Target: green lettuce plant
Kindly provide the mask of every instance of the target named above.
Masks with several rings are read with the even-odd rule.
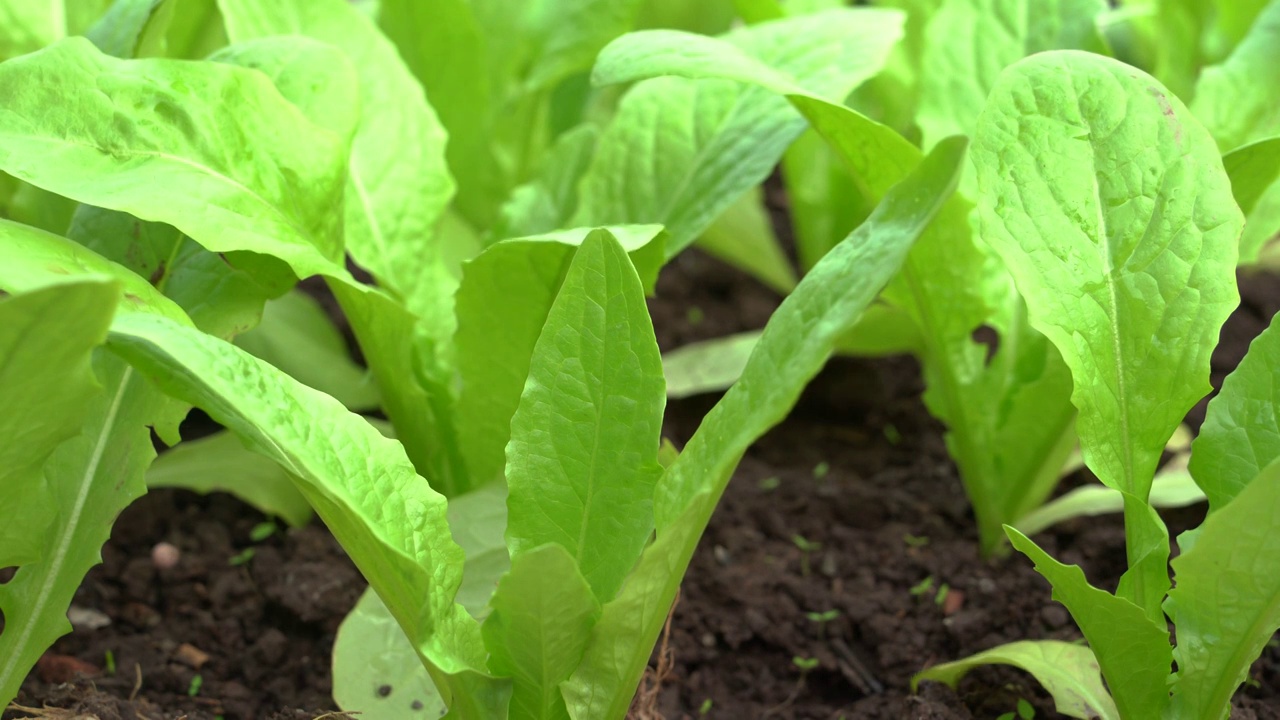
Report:
[[[414,679],[457,718],[623,716],[699,537],[741,454],[780,419],[950,196],[964,156],[964,141],[943,143],[799,286],[775,318],[737,384],[678,458],[657,443],[664,395],[658,355],[644,305],[671,234],[656,225],[591,225],[492,242],[462,267],[450,229],[454,183],[447,162],[447,136],[418,81],[363,11],[338,0],[264,5],[226,0],[215,7],[230,45],[218,48],[220,33],[189,32],[191,21],[165,3],[119,2],[94,31],[0,63],[0,171],[73,209],[62,228],[0,220],[0,276],[7,348],[19,346],[32,326],[67,341],[44,365],[25,345],[0,381],[14,388],[14,423],[41,397],[66,411],[31,427],[32,442],[14,446],[3,512],[16,537],[0,547],[0,566],[17,568],[0,590],[0,700],[8,701],[37,657],[66,629],[65,609],[121,509],[141,493],[153,458],[150,428],[172,445],[189,403],[198,404],[254,452],[275,462],[343,544],[374,588],[352,619],[390,632],[343,634],[335,686],[352,687],[346,658],[408,651],[423,669]],[[333,398],[226,341],[254,327],[267,301],[313,275],[324,279],[340,303],[372,371],[394,440]],[[213,53],[198,63],[153,56],[192,52],[213,44]],[[346,267],[348,257],[375,276],[376,286],[358,281]],[[339,701],[357,706],[374,699],[339,690]],[[294,504],[277,511],[297,521]]]
[[[1032,559],[1084,633],[1089,648],[1052,641],[1023,641],[930,669],[919,677],[953,683],[973,665],[994,662],[1018,665],[1035,675],[1054,696],[1060,712],[1079,718],[1226,718],[1234,692],[1280,624],[1280,543],[1280,480],[1273,391],[1277,352],[1274,326],[1259,337],[1210,407],[1200,435],[1191,446],[1190,474],[1211,503],[1203,525],[1178,537],[1180,553],[1171,563],[1168,532],[1148,501],[1160,451],[1188,409],[1208,391],[1209,358],[1222,324],[1238,300],[1234,278],[1243,219],[1215,141],[1179,99],[1152,77],[1123,63],[1083,53],[1055,52],[1029,58],[1004,71],[979,119],[974,151],[982,235],[1001,256],[1026,299],[1031,322],[1058,347],[1072,373],[1083,459],[1100,480],[1123,497],[1128,567],[1114,593],[1090,585],[1079,567],[1061,565],[1018,530],[1006,529],[1015,547]]]

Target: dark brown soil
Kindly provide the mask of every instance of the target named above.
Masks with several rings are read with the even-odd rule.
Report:
[[[1065,610],[1049,600],[1048,586],[1021,556],[986,562],[978,556],[973,521],[936,424],[921,407],[919,370],[910,359],[877,360],[835,360],[813,384],[790,419],[762,440],[744,459],[691,566],[673,620],[670,649],[675,661],[655,707],[668,718],[942,719],[993,718],[1029,699],[1040,718],[1060,718],[1030,676],[1002,667],[977,670],[955,692],[930,683],[916,696],[907,687],[914,671],[1018,638],[1079,638]],[[263,517],[232,499],[160,490],[127,509],[75,604],[107,615],[110,626],[75,632],[57,643],[18,698],[26,706],[54,705],[101,718],[301,718],[331,710],[328,658],[335,630],[363,588],[359,576],[323,527],[284,531],[255,544],[249,534]],[[698,253],[685,253],[665,271],[652,310],[664,348],[762,325],[778,299],[751,281]],[[1125,564],[1120,518],[1066,523],[1036,539],[1062,561],[1080,563],[1095,583],[1113,587]],[[1223,332],[1224,344],[1215,355],[1215,385],[1280,306],[1280,281],[1245,279],[1245,303]],[[1256,665],[1232,715],[1235,720],[1280,720],[1280,653],[1272,647]],[[698,397],[670,404],[666,431],[679,445],[687,439],[716,398]],[[150,558],[152,547],[165,540],[183,551],[176,569],[157,571]],[[1202,508],[1165,514],[1172,533],[1199,524]],[[78,662],[90,677],[62,685]],[[792,658],[815,658],[818,666],[803,674]],[[230,564],[247,547],[255,550],[248,562]]]

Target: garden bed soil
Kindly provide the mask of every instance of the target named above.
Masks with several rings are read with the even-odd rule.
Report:
[[[792,416],[746,455],[693,560],[671,622],[662,681],[656,695],[632,712],[639,717],[927,720],[997,717],[1027,699],[1041,718],[1061,718],[1030,676],[1008,668],[983,668],[964,679],[957,692],[932,683],[913,695],[908,684],[915,671],[1014,639],[1079,637],[1065,609],[1049,600],[1049,587],[1020,555],[988,561],[978,556],[974,522],[941,438],[941,427],[922,409],[918,368],[910,359],[834,360],[807,390]],[[106,616],[109,626],[74,632],[57,643],[22,688],[20,704],[70,710],[56,717],[139,718],[303,718],[331,712],[329,658],[335,631],[364,584],[331,536],[318,524],[252,542],[250,531],[265,518],[230,497],[154,491],[126,511],[76,599],[76,607]],[[688,252],[665,269],[652,310],[663,349],[763,325],[779,299],[744,276],[697,252]],[[1063,562],[1080,563],[1094,583],[1113,588],[1124,566],[1123,530],[1118,517],[1065,523],[1036,539]],[[1243,277],[1244,301],[1226,328],[1214,361],[1215,387],[1280,305],[1280,280]],[[1280,720],[1280,653],[1272,646],[1255,666],[1233,714],[1234,720]],[[670,403],[665,433],[681,446],[717,398],[705,396]],[[150,556],[157,542],[173,543],[183,553],[175,568],[158,571]],[[1164,513],[1173,533],[1199,524],[1203,507]],[[816,659],[817,667],[803,673],[793,658]],[[1198,427],[1203,402],[1190,419]],[[28,715],[10,710],[4,720]]]

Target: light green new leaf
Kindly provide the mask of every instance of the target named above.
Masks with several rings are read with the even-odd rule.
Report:
[[[527,183],[514,189],[500,211],[499,219],[491,231],[492,239],[497,240],[547,233],[566,226],[576,210],[577,204],[578,182],[586,171],[597,144],[598,130],[592,125],[585,124],[561,135],[546,154],[535,177]]]
[[[656,461],[666,395],[660,356],[639,278],[623,247],[604,229],[590,233],[575,253],[533,351],[524,389],[510,425],[510,441],[506,448],[509,521],[506,536],[513,557],[551,542],[562,546],[576,563],[596,597],[603,601],[611,599],[638,558],[651,533],[653,489],[661,470]]]
[[[965,140],[942,142],[901,185],[890,192],[870,219],[829,253],[775,312],[741,378],[711,412],[660,481],[656,499],[657,538],[644,552],[619,595],[605,606],[582,663],[562,689],[573,720],[620,720],[625,714],[700,537],[740,458],[755,440],[786,416],[809,380],[820,370],[841,337],[856,321],[904,261],[907,252],[955,189],[964,160]]]
[[[107,8],[108,0],[20,0],[0,4],[0,61],[23,54],[36,51],[68,36],[83,33]]]
[[[512,717],[532,720],[568,720],[569,716],[559,687],[579,664],[587,646],[591,629],[600,616],[600,606],[572,556],[561,545],[549,544],[516,554],[510,571],[501,581],[491,603],[493,610],[483,627],[484,638],[491,652],[490,665],[493,672],[513,677]]]
[[[1280,135],[1243,146],[1224,155],[1223,163],[1232,183],[1233,194],[1246,218],[1245,228],[1240,241],[1241,264],[1256,262],[1267,243],[1280,234]]]
[[[1259,474],[1280,456],[1280,325],[1273,320],[1269,327],[1251,342],[1248,352],[1233,372],[1227,376],[1218,395],[1209,403],[1204,423],[1195,441],[1189,466],[1191,473],[1209,500],[1211,510],[1221,510],[1245,489]]]
[[[449,499],[448,518],[454,539],[464,551],[466,558],[463,580],[456,599],[477,619],[483,621],[489,612],[489,601],[496,589],[499,580],[511,566],[504,536],[507,520],[507,489],[503,483],[491,483],[483,488]]]
[[[1275,63],[1280,50],[1280,2],[1271,2],[1253,24],[1247,35],[1224,62],[1204,69],[1197,84],[1195,97],[1190,106],[1195,115],[1208,129],[1224,152],[1280,133],[1280,74],[1276,73]]]
[[[864,196],[845,164],[815,131],[807,130],[795,141],[783,156],[781,169],[786,188],[796,251],[801,268],[807,271],[832,247],[837,244],[875,208],[872,199]]]
[[[345,340],[318,302],[298,289],[268,303],[263,310],[261,323],[254,329],[236,339],[236,344],[254,355],[271,363],[303,383],[337,399],[353,411],[371,410],[379,405],[377,389],[368,373],[351,359]]]
[[[1148,75],[1115,61],[1082,52],[1043,53],[1014,65],[1002,75],[979,122],[973,156],[981,189],[979,207],[983,237],[1002,256],[1027,304],[1031,324],[1054,341],[1075,379],[1072,401],[1080,411],[1077,425],[1086,462],[1104,483],[1145,500],[1163,446],[1190,407],[1208,391],[1209,357],[1223,322],[1238,301],[1234,273],[1241,220],[1214,142],[1181,104]]]
[[[233,42],[285,34],[304,35],[338,47],[350,57],[359,79],[359,125],[351,148],[344,200],[344,226],[347,250],[358,264],[372,272],[382,286],[396,294],[423,323],[423,328],[434,343],[445,343],[452,332],[451,295],[455,285],[441,258],[433,230],[455,190],[444,159],[446,134],[418,83],[392,44],[367,17],[343,0],[282,0],[265,4],[254,0],[218,0]],[[336,202],[328,203],[329,215]]]
[[[729,41],[675,30],[646,30],[627,34],[608,45],[600,55],[592,70],[592,83],[598,86],[629,82],[667,75],[672,75],[695,79],[727,79],[749,84],[758,84],[779,94],[803,92],[797,80],[787,73],[776,69]]]
[[[1027,537],[1008,526],[1006,531],[1014,547],[1032,560],[1037,571],[1053,585],[1053,598],[1065,605],[1090,644],[1122,718],[1156,718],[1168,704],[1167,680],[1172,661],[1172,653],[1167,628],[1152,622],[1142,607],[1090,585],[1079,567],[1063,565],[1052,558]]]
[[[580,228],[539,236],[509,240],[494,244],[466,266],[457,298],[458,330],[455,340],[461,385],[458,407],[458,439],[473,486],[479,487],[501,477],[506,463],[505,448],[510,437],[510,425],[529,375],[531,355],[576,249],[594,229]],[[660,226],[614,226],[606,229],[627,248],[647,290],[652,288],[663,259],[662,250],[666,235]],[[502,303],[492,302],[495,297],[504,298]]]
[[[1031,536],[1067,519],[1121,512],[1124,508],[1124,499],[1121,492],[1109,487],[1091,484],[1079,487],[1043,505],[1019,519],[1014,525],[1021,533]],[[1187,470],[1188,455],[1182,454],[1171,459],[1155,476],[1148,499],[1151,506],[1157,508],[1180,508],[1204,501],[1206,497]]]
[[[121,293],[118,285],[103,277],[47,287],[0,300],[0,396],[4,400],[0,416],[0,432],[7,441],[0,448],[0,567],[15,567],[36,561],[47,552],[42,540],[45,529],[57,520],[48,482],[41,468],[60,443],[78,434],[84,419],[84,410],[103,391],[89,366],[92,350],[105,341],[106,333]]]
[[[419,661],[412,644],[377,594],[370,588],[365,591],[356,605],[341,623],[334,641],[332,661],[333,699],[342,710],[368,720],[399,720],[414,715],[434,719],[444,715],[446,707],[429,674]]]
[[[797,282],[796,272],[774,233],[771,219],[763,204],[763,189],[758,187],[744,194],[709,226],[696,241],[697,246],[708,253],[752,275],[783,296],[793,290]]]
[[[770,173],[786,149],[804,130],[804,121],[779,97],[762,88],[724,79],[696,81],[659,77],[639,83],[628,92],[600,140],[599,149],[584,179],[576,224],[585,225],[627,222],[660,222],[673,234],[667,253],[670,258],[693,242],[726,208]],[[796,87],[838,101],[878,71],[901,34],[902,15],[896,11],[863,8],[836,10],[752,26],[733,31],[718,40],[696,39],[703,52],[673,57],[668,61],[653,60],[653,69],[693,78],[724,77],[748,79],[740,66],[744,55],[794,80]],[[634,57],[645,48],[656,55],[670,48],[670,35],[659,32],[656,43],[644,44],[648,33],[621,38],[615,45]],[[602,62],[614,51],[606,47]]]
[[[1227,718],[1232,696],[1247,676],[1250,666],[1280,627],[1280,575],[1270,570],[1280,565],[1280,464],[1272,462],[1230,502],[1211,513],[1199,529],[1195,544],[1172,561],[1177,587],[1170,592],[1166,607],[1177,628],[1177,647],[1173,654],[1179,668],[1172,688],[1174,717]]]
[[[160,455],[147,471],[146,482],[149,488],[176,487],[204,494],[227,491],[267,515],[279,516],[292,526],[299,527],[308,523],[312,516],[312,510],[304,497],[295,489],[293,479],[277,462],[249,450],[233,433],[221,432],[204,438],[185,441]]]
[[[1122,720],[1101,678],[1098,662],[1090,648],[1078,644],[1052,640],[1013,642],[987,650],[961,660],[933,666],[912,678],[913,691],[922,680],[938,681],[955,688],[962,677],[976,667],[995,664],[1010,665],[1030,673],[1054,699],[1056,711],[1065,715],[1082,720]]]
[[[0,65],[0,95],[7,99],[0,113],[0,169],[33,184],[87,204],[126,212],[143,219],[170,223],[212,251],[250,250],[279,257],[300,277],[320,273],[344,276],[340,224],[331,211],[340,196],[346,152],[342,139],[308,121],[261,73],[218,63],[189,63],[166,60],[119,60],[102,54],[84,39],[70,38],[45,50]],[[73,119],[47,110],[65,105],[67,97],[79,98]]]
[[[495,151],[495,91],[486,62],[488,49],[483,32],[475,17],[473,4],[467,0],[437,0],[427,3],[416,0],[383,0],[379,4],[379,27],[395,45],[404,61],[425,90],[428,99],[448,134],[446,153],[449,168],[458,185],[455,205],[463,217],[478,227],[485,228],[491,223],[494,211],[508,192],[510,181],[503,172]],[[508,13],[519,12],[516,6],[509,6]],[[504,46],[515,39],[503,38]]]
[[[727,389],[739,378],[759,340],[762,331],[750,331],[690,344],[662,354],[663,374],[666,378],[667,396],[674,399]]]
[[[924,31],[924,42],[921,60],[921,96],[917,118],[926,148],[947,135],[973,133],[978,116],[1004,68],[1031,54],[1054,49],[1080,49],[1103,52],[1095,23],[1096,17],[1108,8],[1107,0],[946,0],[930,17]]]
[[[502,686],[482,676],[486,655],[476,621],[453,599],[462,580],[464,554],[449,534],[445,500],[418,476],[397,441],[387,439],[361,418],[348,413],[336,400],[305,386],[232,345],[155,317],[127,316],[116,321],[107,346],[144,371],[169,394],[194,400],[209,414],[244,440],[248,447],[277,461],[298,479],[298,487],[391,610],[451,705],[495,707],[502,702]]]

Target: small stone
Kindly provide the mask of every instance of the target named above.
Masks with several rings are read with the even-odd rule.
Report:
[[[69,682],[80,676],[93,676],[99,674],[99,668],[71,656],[51,653],[46,653],[37,662],[36,668],[38,677],[44,682],[52,684],[59,684]]]
[[[209,654],[202,651],[189,643],[183,643],[177,647],[174,654],[176,660],[193,669],[198,670],[210,659]]]
[[[74,629],[81,631],[91,631],[110,626],[112,622],[110,617],[98,610],[72,605],[68,610],[67,616]]]
[[[965,593],[959,590],[951,589],[947,594],[942,605],[943,615],[948,616],[953,615],[963,607],[965,599]]]
[[[172,569],[177,566],[181,558],[181,551],[173,544],[166,542],[159,542],[153,548],[151,554],[152,563],[158,570],[167,570]]]
[[[714,648],[716,645],[716,637],[711,633],[707,632],[702,635],[700,639],[703,646],[707,648]]]

